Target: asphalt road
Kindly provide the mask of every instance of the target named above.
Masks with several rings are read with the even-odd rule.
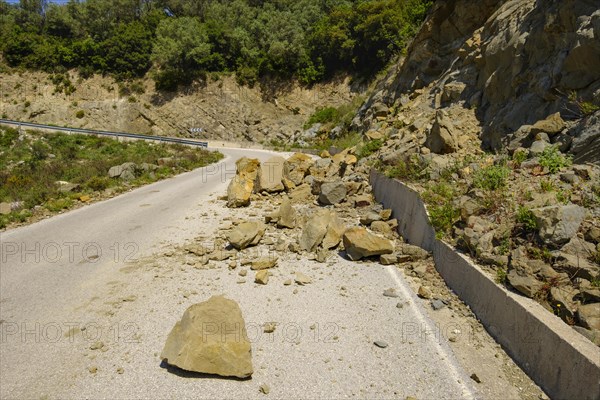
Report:
[[[270,385],[272,398],[435,398],[474,398],[470,380],[455,360],[444,339],[425,315],[418,301],[394,268],[375,264],[365,267],[342,259],[328,269],[310,260],[282,259],[273,283],[259,287],[250,282],[240,286],[236,272],[223,269],[199,270],[184,263],[169,266],[152,259],[199,235],[212,235],[220,223],[233,212],[243,217],[243,211],[228,211],[213,201],[226,191],[227,182],[235,173],[234,160],[244,155],[266,160],[272,154],[257,150],[219,149],[228,156],[223,162],[143,187],[103,202],[96,203],[31,225],[0,233],[0,399],[45,398],[246,398],[265,397],[257,389],[262,382]],[[251,380],[242,381],[175,373],[162,367],[158,358],[170,329],[188,306],[216,294],[223,294],[239,302],[248,325],[258,329],[252,338],[255,373]],[[298,289],[282,286],[283,278],[301,269],[315,277],[315,283]],[[279,324],[274,335],[261,335],[260,325],[273,320]],[[381,296],[384,289],[396,286],[401,296],[394,299]],[[384,340],[390,344],[385,350],[373,346],[373,340]],[[93,349],[99,340],[104,347]]]

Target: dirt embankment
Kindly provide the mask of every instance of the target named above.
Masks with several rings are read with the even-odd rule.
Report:
[[[74,70],[64,74],[54,75],[38,72],[3,74],[0,80],[0,112],[3,118],[49,124],[160,135],[196,137],[222,141],[259,143],[273,140],[286,141],[299,130],[316,108],[324,106],[337,106],[348,102],[362,89],[351,86],[349,78],[305,88],[292,84],[265,83],[252,88],[237,85],[233,76],[208,77],[207,81],[198,83],[174,93],[160,93],[155,91],[153,81],[149,79],[119,85],[112,78],[97,76],[82,80]]]

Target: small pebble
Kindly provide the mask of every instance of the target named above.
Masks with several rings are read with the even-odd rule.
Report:
[[[439,310],[445,307],[445,305],[442,301],[438,299],[435,299],[431,301],[431,306],[433,309],[434,310]]]
[[[98,341],[96,342],[90,346],[90,349],[93,350],[98,350],[103,348],[104,347],[104,343],[100,341]]]
[[[260,392],[266,395],[270,393],[270,387],[266,384],[261,384],[259,388]]]
[[[264,324],[264,332],[267,333],[271,333],[275,331],[276,325],[275,323],[272,322]]]
[[[374,345],[380,348],[386,348],[388,347],[388,343],[384,341],[376,341],[375,340]]]
[[[417,293],[420,298],[427,299],[431,299],[432,295],[430,289],[424,286],[420,286]]]
[[[395,288],[391,288],[384,290],[383,295],[386,297],[390,297],[395,298],[399,297],[398,293],[397,293]]]
[[[470,378],[473,380],[477,383],[481,383],[481,381],[479,377],[474,373],[472,374],[471,374]]]

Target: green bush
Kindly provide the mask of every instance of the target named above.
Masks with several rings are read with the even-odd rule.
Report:
[[[18,130],[11,128],[3,128],[3,130],[0,130],[0,149],[7,149],[11,147],[18,138],[19,134]]]
[[[94,191],[100,191],[104,190],[110,186],[111,184],[111,179],[105,176],[93,176],[86,182],[85,186]]]
[[[436,231],[436,235],[441,238],[446,234],[449,234],[453,225],[459,219],[460,215],[460,210],[456,209],[451,203],[447,203],[443,205],[433,205],[428,209],[429,213],[430,220],[432,224]]]
[[[85,114],[84,110],[78,110],[75,115],[76,117],[76,118],[80,119],[84,117],[85,115]]]
[[[0,32],[2,56],[9,66],[44,70],[62,75],[68,70],[76,67],[84,79],[95,73],[110,74],[120,81],[143,76],[149,71],[161,71],[155,75],[158,90],[172,90],[195,79],[199,72],[235,72],[239,83],[253,85],[263,78],[290,79],[294,77],[306,85],[336,76],[339,72],[368,75],[383,69],[395,56],[403,53],[421,25],[433,2],[429,0],[379,0],[323,1],[309,0],[298,2],[269,0],[227,2],[178,0],[174,1],[71,1],[62,4],[54,2],[26,1],[24,6],[0,5],[2,20]],[[70,94],[75,88],[63,81],[56,84],[56,93]],[[167,6],[177,17],[169,17],[164,13]]]
[[[521,164],[526,160],[528,156],[528,152],[525,150],[518,150],[513,153],[512,159],[515,165],[515,166],[520,167]]]
[[[370,141],[365,143],[361,146],[360,147],[357,153],[358,158],[363,158],[367,157],[376,152],[383,146],[383,141],[381,140],[372,140]]]
[[[418,156],[414,155],[405,160],[398,160],[392,165],[386,167],[384,171],[385,175],[390,178],[408,181],[418,181],[428,177],[428,164]]]
[[[507,179],[510,174],[510,170],[506,166],[500,165],[493,165],[481,169],[476,172],[474,178],[474,185],[479,188],[492,191],[502,188],[506,186]]]
[[[555,173],[566,167],[570,166],[572,163],[572,157],[563,155],[556,146],[550,146],[545,148],[539,157],[539,161],[540,165],[548,169],[549,173]]]
[[[304,129],[307,129],[317,123],[325,124],[326,123],[334,123],[339,119],[340,115],[339,111],[334,107],[324,107],[318,109],[310,116],[308,120],[304,125]]]
[[[600,106],[597,105],[591,102],[585,102],[585,101],[579,103],[580,112],[584,115],[588,115],[593,113],[600,109]]]
[[[526,231],[533,231],[537,230],[537,221],[535,216],[531,210],[523,206],[519,206],[516,215],[516,222],[522,226]]]
[[[503,268],[497,268],[496,271],[496,282],[500,284],[505,284],[507,281],[507,275],[508,277],[507,269]]]
[[[58,198],[60,199],[56,199],[48,201],[45,206],[49,211],[53,212],[57,212],[62,210],[67,209],[72,206],[73,202],[71,199],[67,198]]]
[[[542,191],[545,192],[549,192],[555,190],[555,186],[553,182],[549,179],[542,179],[540,182],[540,186]]]

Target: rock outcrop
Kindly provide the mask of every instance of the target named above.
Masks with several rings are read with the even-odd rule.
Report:
[[[481,127],[480,138],[485,149],[498,149],[515,140],[532,143],[539,132],[546,133],[551,143],[560,145],[562,151],[572,151],[576,162],[592,161],[600,162],[600,132],[598,126],[600,98],[600,10],[596,3],[585,0],[542,2],[531,0],[487,0],[475,2],[467,0],[436,1],[430,14],[408,50],[406,58],[381,81],[377,89],[360,110],[353,122],[354,128],[364,132],[381,129],[382,103],[391,109],[400,109],[410,103],[417,105],[421,116],[414,120],[399,119],[402,125],[412,125],[412,131],[425,137],[428,124],[433,124],[428,144],[434,152],[447,152],[457,146],[446,124],[440,124],[436,117],[436,111],[452,108],[457,105],[473,111]],[[522,127],[531,128],[523,137]]]

